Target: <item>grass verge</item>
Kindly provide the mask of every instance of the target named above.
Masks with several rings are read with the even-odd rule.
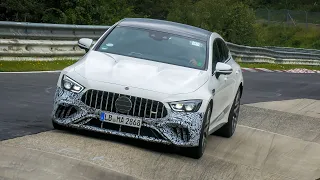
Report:
[[[284,64],[280,64],[262,63],[247,63],[239,62],[240,66],[246,68],[264,68],[272,70],[287,70],[299,68],[300,69],[318,70],[320,70],[320,66],[301,65],[299,65]]]
[[[10,72],[29,71],[46,71],[61,70],[66,67],[71,65],[77,61],[73,60],[55,60],[53,61],[0,61],[0,72]]]
[[[71,65],[77,61],[75,60],[56,60],[54,61],[0,61],[0,72],[9,72],[30,71],[46,71],[61,70],[66,67]],[[246,63],[240,62],[238,63],[242,66],[240,67],[253,68],[264,68],[272,70],[287,70],[291,69],[300,68],[314,70],[320,70],[320,66],[297,65],[281,64],[259,63]]]

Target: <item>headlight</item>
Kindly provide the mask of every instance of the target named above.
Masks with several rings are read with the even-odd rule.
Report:
[[[77,93],[80,93],[84,88],[84,87],[69,77],[65,75],[64,75],[61,82],[61,86],[66,90]]]
[[[186,100],[188,101],[183,101],[173,102],[169,103],[170,107],[175,111],[181,111],[190,112],[194,112],[198,111],[202,103],[202,100]]]

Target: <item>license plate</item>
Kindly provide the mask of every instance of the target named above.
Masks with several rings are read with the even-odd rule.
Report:
[[[122,125],[129,126],[133,127],[140,128],[142,123],[142,119],[136,118],[120,115],[105,113],[104,112],[100,114],[100,119],[101,121],[106,122]]]

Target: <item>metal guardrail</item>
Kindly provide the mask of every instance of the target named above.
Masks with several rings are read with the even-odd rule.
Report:
[[[100,26],[78,25],[54,24],[30,23],[0,21],[0,60],[27,59],[35,58],[40,60],[43,59],[71,58],[75,59],[80,57],[85,53],[77,47],[77,39],[84,37],[91,38],[96,40],[111,26]],[[297,64],[320,65],[320,50],[296,49],[289,48],[271,47],[264,48],[260,47],[252,47],[234,44],[232,43],[227,43],[233,55],[238,61],[249,62],[263,62],[278,63]]]
[[[320,56],[320,50],[314,49],[308,49],[298,48],[282,47],[281,47],[266,46],[262,48],[265,48],[276,51],[285,52],[291,52],[300,53],[304,53],[319,54]]]
[[[58,24],[35,23],[21,22],[0,21],[0,37],[3,38],[25,39],[29,39],[64,40],[76,40],[80,38],[85,37],[94,39],[98,39],[110,26],[102,26],[80,25]]]
[[[230,51],[236,54],[251,55],[265,56],[274,58],[278,60],[285,59],[298,59],[315,60],[319,60],[320,62],[320,54],[308,53],[295,52],[279,51],[269,49],[260,47],[252,47],[240,45],[238,45],[231,43],[227,43],[229,48],[230,48]]]

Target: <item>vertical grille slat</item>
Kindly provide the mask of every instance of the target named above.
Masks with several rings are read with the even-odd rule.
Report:
[[[81,100],[83,102],[88,106],[92,107],[93,108],[116,113],[138,117],[147,118],[162,118],[166,116],[167,115],[167,111],[163,103],[154,100],[133,96],[116,93],[104,91],[94,90],[93,91],[92,89],[85,92],[82,97]],[[118,112],[115,103],[120,96],[125,96],[129,98],[131,101],[132,105],[130,111],[124,113]],[[120,102],[121,104],[121,101],[117,101]]]
[[[85,98],[84,103],[87,104],[87,100],[88,96],[87,98],[88,94],[89,91],[85,93]]]
[[[164,105],[162,104],[162,105],[161,117],[163,117],[164,109]]]
[[[135,114],[136,108],[135,110],[136,106],[136,103],[137,97],[135,97],[133,109],[132,114],[132,116],[135,116]]]
[[[127,115],[129,115],[129,114],[132,109],[129,111],[128,111]],[[130,101],[131,100],[131,96],[129,96]]]
[[[100,110],[102,110],[103,103],[104,97],[104,92],[103,90],[100,100]]]
[[[140,115],[142,102],[142,98],[140,98],[140,102],[138,115],[139,117]]]
[[[148,100],[147,98],[145,106],[144,115],[143,117],[146,118],[147,105]]]
[[[105,108],[106,111],[107,109],[109,98],[109,94],[111,93],[107,92],[107,98]]]
[[[90,101],[90,105],[88,105],[92,107],[92,98],[94,91],[95,90],[91,91]]]
[[[100,91],[97,91],[95,101],[95,108],[97,108],[98,98]]]
[[[158,113],[159,103],[161,102],[157,102],[156,112],[155,117],[156,119],[158,117]]]
[[[153,99],[152,101],[150,111],[149,117],[152,118],[153,104]]]
[[[113,104],[115,95],[114,93],[112,96],[111,109],[111,110],[109,111],[114,112],[112,111],[113,109],[114,102]]]

